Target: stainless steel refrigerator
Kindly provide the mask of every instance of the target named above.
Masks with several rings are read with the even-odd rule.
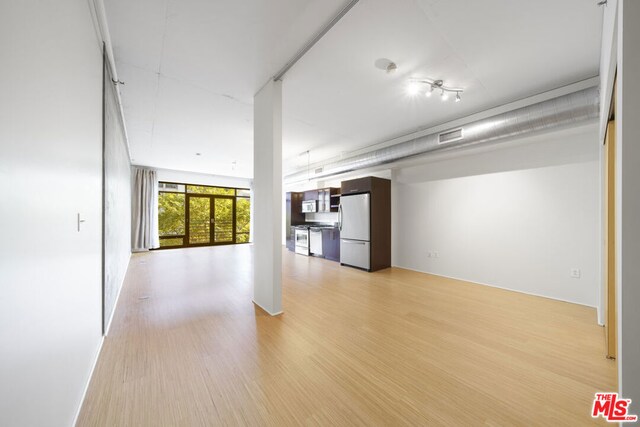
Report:
[[[371,196],[368,192],[364,194],[350,195],[344,195],[340,198],[339,213],[340,243],[340,262],[343,264],[368,270],[370,269],[370,220]]]

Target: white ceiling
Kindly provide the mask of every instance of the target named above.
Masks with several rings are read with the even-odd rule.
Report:
[[[298,154],[309,149],[311,162],[350,152],[394,137],[597,75],[601,29],[601,10],[590,0],[482,0],[361,0],[325,37],[294,66],[284,78],[283,109],[283,152],[286,170],[306,165],[307,157]],[[134,163],[165,168],[247,177],[252,176],[252,95],[326,22],[343,6],[347,0],[245,0],[238,2],[212,0],[105,0],[119,77],[127,83],[121,90]],[[403,87],[410,76],[440,78],[450,85],[465,87],[462,103],[442,102],[436,97],[407,97]],[[389,75],[373,66],[375,59],[386,57],[398,63],[398,72]]]
[[[104,0],[119,78],[125,82],[121,91],[133,163],[164,168],[245,177],[252,177],[253,95],[316,31],[342,7],[344,0],[252,0],[232,1],[210,0]],[[232,161],[237,161],[236,169],[232,169]]]

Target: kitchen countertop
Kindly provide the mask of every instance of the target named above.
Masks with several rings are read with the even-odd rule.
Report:
[[[337,229],[338,227],[339,226],[323,225],[296,225],[291,227],[299,229]]]

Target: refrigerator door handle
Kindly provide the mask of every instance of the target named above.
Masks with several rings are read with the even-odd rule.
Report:
[[[342,204],[339,204],[338,209],[338,218],[339,230],[342,231]]]
[[[343,238],[342,242],[346,244],[353,244],[364,245],[368,242],[359,241],[356,241],[344,240]]]

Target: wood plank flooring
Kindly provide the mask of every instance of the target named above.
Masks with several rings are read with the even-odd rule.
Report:
[[[605,424],[589,417],[594,392],[615,390],[615,361],[605,359],[604,329],[596,325],[595,309],[395,268],[371,274],[340,266],[336,262],[283,253],[283,315],[271,318],[252,304],[251,245],[159,251],[133,256],[109,335],[106,339],[77,424],[81,426],[356,425],[512,426]]]

